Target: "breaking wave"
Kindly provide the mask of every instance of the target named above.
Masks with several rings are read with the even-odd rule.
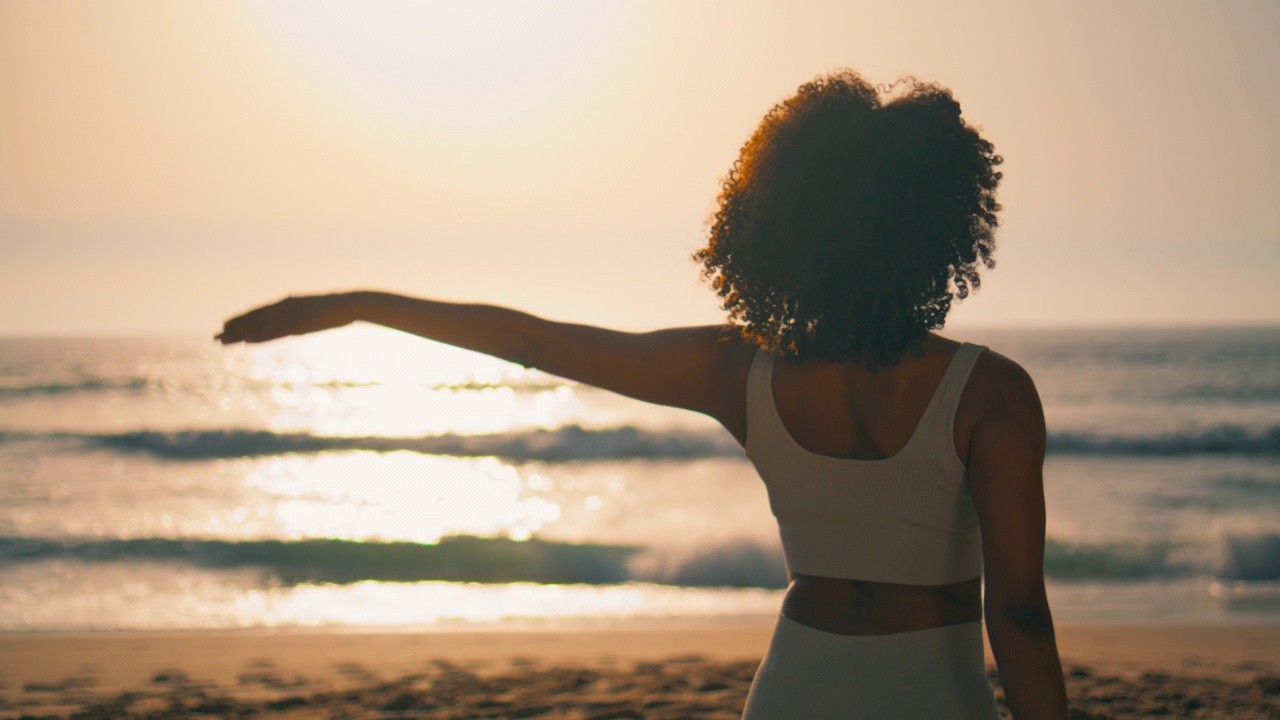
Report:
[[[161,538],[69,540],[0,538],[0,564],[41,562],[58,558],[86,562],[174,562],[208,568],[257,568],[284,582],[352,583],[365,580],[571,583],[615,583],[627,580],[626,561],[638,550],[631,547],[480,538],[460,535],[433,545],[408,542],[367,542],[331,539],[283,540],[182,540]]]
[[[256,569],[283,583],[350,583],[368,580],[401,582],[430,581],[501,583],[508,582],[610,584],[635,581],[691,587],[786,587],[787,576],[780,548],[739,539],[690,549],[667,549],[630,546],[456,536],[432,544],[324,539],[287,540],[55,539],[0,537],[0,566],[66,560],[88,563],[178,563],[202,568]],[[1173,543],[1073,543],[1050,539],[1046,545],[1045,576],[1058,581],[1149,581],[1204,576],[1226,581],[1280,581],[1280,534],[1226,535],[1210,548]]]
[[[1155,580],[1204,575],[1227,581],[1263,581],[1280,580],[1280,534],[1268,533],[1225,534],[1206,547],[1183,542],[1125,542],[1079,543],[1048,539],[1045,552],[1045,572],[1047,577],[1062,580]]]
[[[124,453],[140,453],[171,460],[201,460],[360,450],[379,452],[404,451],[448,456],[493,456],[518,461],[566,462],[583,460],[634,459],[694,459],[743,456],[743,451],[726,432],[685,430],[650,430],[629,426],[595,429],[573,426],[483,435],[446,434],[417,437],[364,436],[335,436],[255,430],[220,429],[167,432],[146,430],[109,434],[44,433],[0,433],[0,442],[28,439],[59,439]],[[1149,436],[1103,436],[1079,433],[1050,433],[1047,450],[1055,455],[1162,456],[1168,457],[1213,454],[1260,456],[1280,455],[1280,426],[1255,431],[1236,426],[1221,426],[1201,431]]]

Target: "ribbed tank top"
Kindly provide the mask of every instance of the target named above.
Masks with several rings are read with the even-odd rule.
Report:
[[[954,416],[970,371],[984,347],[966,343],[957,350],[909,440],[897,454],[881,460],[843,459],[811,452],[800,446],[783,426],[772,393],[774,355],[758,350],[750,368],[747,386],[748,431],[746,453],[766,485],[771,508],[778,521],[786,564],[792,573],[903,584],[938,585],[969,580],[982,574],[982,549],[979,523],[966,480],[967,471],[954,449]]]

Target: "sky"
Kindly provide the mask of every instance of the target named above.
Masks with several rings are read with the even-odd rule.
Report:
[[[446,2],[290,0],[250,2],[8,0],[0,4],[0,334],[212,334],[228,314],[289,294],[375,287],[435,298],[503,304],[559,319],[634,329],[717,322],[724,317],[689,256],[703,243],[721,179],[761,116],[803,82],[832,69],[851,67],[876,83],[907,75],[946,84],[1005,159],[997,266],[978,293],[956,307],[949,327],[1163,326],[1280,323],[1280,26],[1280,2],[1262,1],[902,2],[673,0],[669,2]]]

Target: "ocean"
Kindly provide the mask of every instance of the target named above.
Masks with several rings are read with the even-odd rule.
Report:
[[[253,347],[221,347],[211,340],[186,338],[0,338],[0,632],[216,629],[262,627],[474,627],[727,620],[775,615],[786,576],[764,488],[732,438],[707,417],[639,402],[514,365],[387,330],[361,326]],[[974,331],[955,336],[983,343],[1022,363],[1037,381],[1048,420],[1046,575],[1058,621],[1148,623],[1280,622],[1280,327],[1245,328]]]

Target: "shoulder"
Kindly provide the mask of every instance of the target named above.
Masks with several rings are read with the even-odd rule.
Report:
[[[988,349],[979,355],[975,363],[966,388],[966,394],[981,400],[981,404],[988,407],[1025,405],[1029,403],[1039,406],[1039,397],[1034,381],[1028,372],[1018,363],[996,351]]]
[[[745,444],[747,417],[746,405],[748,376],[759,349],[741,337],[735,327],[722,325],[686,329],[690,343],[697,347],[696,353],[704,369],[701,374],[713,399],[707,413],[722,423],[740,444]]]
[[[1033,378],[1020,364],[998,352],[988,349],[978,357],[965,388],[957,415],[957,423],[968,427],[969,445],[971,452],[985,434],[998,433],[1003,435],[1014,434],[1041,448],[1044,444],[1045,424],[1041,401]]]
[[[756,347],[744,340],[732,326],[720,325],[705,325],[662,329],[643,334],[648,338],[674,349],[678,349],[690,360],[699,360],[708,364],[720,376],[733,375],[736,370],[746,371],[754,359]]]

